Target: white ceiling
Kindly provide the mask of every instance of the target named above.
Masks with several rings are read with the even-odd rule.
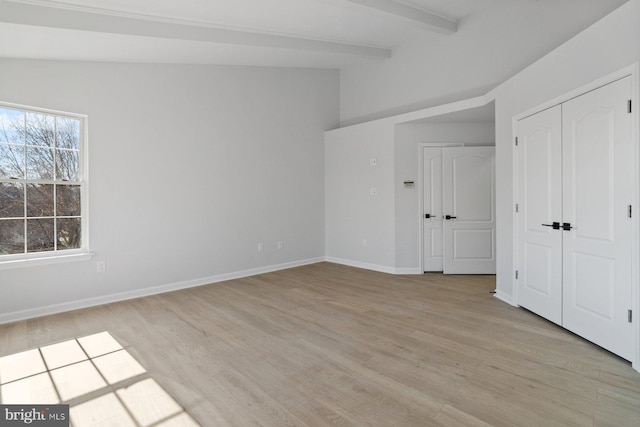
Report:
[[[464,23],[475,15],[499,10],[515,3],[556,2],[599,5],[576,13],[602,13],[602,4],[607,3],[607,12],[626,0],[179,0],[0,0],[0,57],[203,64],[226,64],[339,68],[357,64],[388,60],[402,46],[419,40],[426,43],[453,36],[464,37]],[[541,24],[541,34],[552,34],[553,30]],[[584,22],[584,15],[577,22]]]

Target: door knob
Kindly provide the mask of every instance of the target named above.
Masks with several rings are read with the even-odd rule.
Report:
[[[551,227],[555,230],[561,229],[560,228],[560,223],[558,222],[554,222],[551,224],[541,224],[542,226]]]
[[[447,220],[454,219],[458,218],[456,216],[446,215],[445,218]]]

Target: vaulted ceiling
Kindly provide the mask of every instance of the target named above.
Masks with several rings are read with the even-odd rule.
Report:
[[[579,31],[584,24],[593,22],[626,0],[179,0],[0,0],[0,57],[205,64],[229,64],[342,68],[371,61],[386,61],[405,45],[418,41],[429,43],[445,37],[463,37],[466,23],[479,14],[494,13],[518,3],[567,3],[575,6],[573,14],[562,21],[562,28],[551,28],[540,21],[540,37],[547,45],[551,37],[565,36],[567,27]],[[513,31],[519,30],[512,19],[503,24],[513,26]],[[523,17],[513,16],[515,22]]]

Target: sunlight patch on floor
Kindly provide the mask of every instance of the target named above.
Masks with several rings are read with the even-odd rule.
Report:
[[[99,389],[105,387],[107,384],[95,367],[90,361],[84,361],[78,363],[50,371],[53,380],[60,395],[61,401],[67,401]]]
[[[56,404],[60,403],[58,395],[48,373],[45,372],[5,384],[1,386],[2,404],[20,404],[24,403],[41,404]]]
[[[122,347],[107,331],[77,339],[89,357],[95,357],[116,351],[122,349]]]
[[[78,362],[89,359],[76,340],[71,340],[52,345],[41,347],[40,350],[47,366],[49,370],[51,370]]]
[[[127,388],[118,390],[116,393],[131,412],[136,420],[142,425],[147,426],[172,417],[181,413],[183,409],[152,379],[148,379],[137,383]]]
[[[137,427],[186,427],[199,426],[169,394],[151,377],[143,366],[106,331],[93,335],[70,340],[11,355],[0,357],[0,404],[70,404],[71,426],[76,427],[108,426]]]
[[[121,350],[93,359],[95,365],[108,383],[113,385],[119,382],[138,375],[144,374],[146,371],[126,350]]]
[[[136,427],[136,425],[119,400],[114,393],[110,393],[70,408],[70,416],[74,424],[78,426],[95,426],[102,425],[128,427]]]
[[[7,356],[0,358],[0,385],[35,374],[45,372],[47,371],[46,367],[43,362],[42,358],[38,349],[35,349]]]

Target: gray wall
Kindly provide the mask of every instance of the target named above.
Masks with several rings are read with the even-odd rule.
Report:
[[[326,195],[326,254],[329,260],[381,271],[394,272],[395,256],[394,203],[394,168],[393,127],[384,123],[376,122],[364,127],[357,126],[327,133],[325,139]],[[370,188],[376,188],[377,196],[370,196]],[[370,158],[376,158],[378,163],[374,166],[370,165]],[[367,246],[363,245],[363,240],[367,240]]]
[[[420,165],[422,161],[421,154],[418,150],[418,143],[463,143],[468,146],[479,145],[495,145],[495,122],[490,122],[437,122],[418,124],[401,124],[395,126],[395,186],[396,200],[395,204],[396,238],[396,268],[403,272],[404,268],[410,272],[420,272],[420,223],[423,219],[420,204],[420,193],[422,186],[420,182]],[[405,180],[412,180],[416,183],[414,188],[406,189],[403,184]]]
[[[324,255],[324,159],[323,132],[338,124],[338,71],[299,69],[66,62],[1,59],[0,64],[0,101],[84,114],[89,116],[90,250],[96,254],[93,260],[23,268],[0,270],[0,322],[140,294],[321,259]],[[107,262],[104,274],[95,272],[98,259]],[[258,242],[265,244],[262,253],[257,251]],[[276,241],[283,241],[284,247],[278,251]]]
[[[338,129],[325,133],[325,157],[326,179],[325,189],[326,221],[326,253],[328,260],[384,272],[399,274],[420,274],[419,222],[421,217],[419,211],[419,163],[418,142],[462,142],[472,145],[494,145],[494,122],[435,122],[415,124],[402,115]],[[414,189],[408,190],[402,185],[405,178],[417,181]],[[377,196],[370,196],[370,188],[377,188]],[[370,158],[377,158],[376,166],[370,166]],[[367,240],[367,246],[363,245],[362,240]]]
[[[410,219],[418,209],[418,198],[400,186],[404,179],[418,176],[411,158],[416,153],[410,144],[417,141],[416,133],[419,129],[398,123],[419,120],[416,115],[423,114],[435,122],[434,111],[447,105],[431,108],[344,127],[327,132],[325,138],[326,144],[327,256],[339,258],[342,262],[393,273],[411,272],[418,264],[418,237],[416,223]],[[493,134],[496,142],[496,217],[497,285],[498,295],[506,301],[513,302],[513,209],[514,203],[513,184],[512,120],[514,116],[562,94],[640,60],[640,0],[631,0],[627,3],[482,97],[487,102],[495,101],[496,120],[494,132],[478,129],[479,142]],[[441,142],[457,142],[473,127],[449,125],[431,128],[431,136]],[[390,196],[386,193],[376,199],[365,197],[368,186],[375,182],[378,187],[392,183]],[[378,171],[368,167],[367,157],[378,152]],[[359,246],[360,239],[373,234],[367,249]],[[468,108],[475,98],[459,102]],[[334,167],[343,179],[339,181],[335,177]],[[387,105],[392,106],[393,102],[389,97]],[[403,120],[407,116],[413,116],[411,120]]]

